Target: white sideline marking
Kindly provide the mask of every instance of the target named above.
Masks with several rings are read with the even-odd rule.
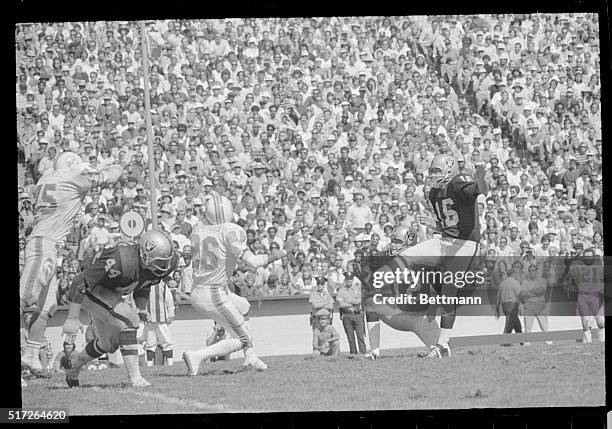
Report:
[[[117,390],[114,392],[133,395],[148,399],[151,399],[184,407],[192,407],[196,409],[209,412],[214,411],[224,411],[226,406],[218,404],[209,404],[199,401],[174,397],[159,393],[148,392],[133,388]],[[103,391],[98,387],[93,385],[92,390],[97,391]]]
[[[225,406],[218,404],[209,404],[195,400],[181,399],[160,393],[156,393],[137,390],[133,389],[132,392],[137,395],[145,398],[157,400],[161,401],[165,403],[169,403],[185,407],[193,407],[200,410],[209,411],[221,411],[225,409]]]

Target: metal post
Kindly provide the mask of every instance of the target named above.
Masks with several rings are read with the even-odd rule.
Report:
[[[157,202],[155,189],[157,180],[154,176],[155,165],[154,161],[153,138],[152,124],[150,110],[150,96],[149,73],[149,67],[146,29],[144,20],[140,22],[141,28],[141,45],[143,69],[144,90],[145,110],[145,116],[147,132],[148,162],[149,168],[150,190],[152,225],[154,229],[158,229],[157,206]]]

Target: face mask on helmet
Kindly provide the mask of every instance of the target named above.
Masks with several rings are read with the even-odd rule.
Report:
[[[173,244],[166,235],[158,231],[152,230],[145,233],[141,238],[139,242],[139,249],[141,258],[144,265],[154,274],[159,277],[163,277],[169,273],[173,265],[172,263],[174,254]]]
[[[395,256],[402,252],[406,247],[405,243],[400,239],[395,237],[391,239],[391,242],[389,247],[388,254],[391,256]]]
[[[408,247],[409,247],[416,243],[416,235],[414,231],[410,228],[406,226],[400,226],[395,229],[391,241],[388,251],[389,256],[396,256]]]
[[[429,177],[431,181],[432,179],[433,185],[431,185],[438,188],[443,185],[447,178],[443,173],[441,169],[439,168],[430,168],[429,173]]]
[[[169,273],[171,264],[172,256],[164,258],[159,258],[150,259],[143,256],[143,261],[150,271],[157,276],[162,277]]]

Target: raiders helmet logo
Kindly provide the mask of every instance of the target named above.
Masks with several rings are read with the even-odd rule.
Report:
[[[148,253],[155,249],[157,246],[157,244],[155,242],[147,240],[144,245],[145,251]]]
[[[417,237],[416,232],[415,230],[411,228],[407,233],[406,238],[406,244],[409,246],[415,245]]]
[[[447,157],[445,161],[446,161],[446,164],[449,169],[452,169],[455,163],[455,162],[454,158],[450,157]]]

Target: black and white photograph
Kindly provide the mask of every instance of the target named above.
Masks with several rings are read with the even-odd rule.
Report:
[[[605,34],[597,12],[377,15],[374,8],[369,16],[272,16],[196,18],[84,20],[19,22],[15,24],[18,245],[21,357],[21,399],[23,409],[63,410],[71,416],[193,415],[319,411],[458,410],[499,408],[602,407],[606,404],[604,286],[608,281],[604,256],[601,50]]]

